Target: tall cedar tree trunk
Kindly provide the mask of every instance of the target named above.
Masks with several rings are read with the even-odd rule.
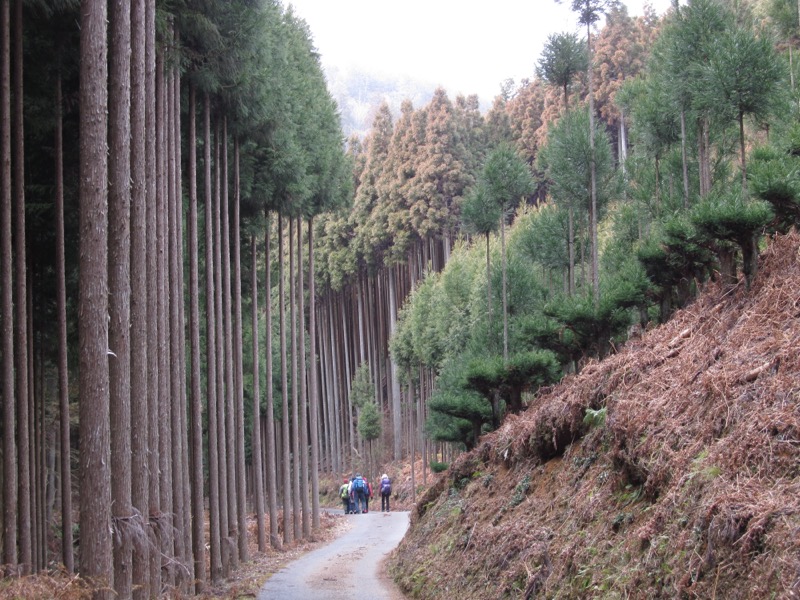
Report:
[[[420,446],[420,450],[422,462],[422,471],[423,485],[427,485],[427,465],[426,442],[424,434],[424,425],[425,421],[424,414],[425,399],[423,395],[424,385],[423,379],[421,376],[420,379],[418,389],[417,411],[418,433],[418,442]]]
[[[214,239],[214,266],[215,294],[214,298],[215,310],[216,374],[217,396],[217,455],[219,479],[219,504],[222,575],[227,578],[230,570],[229,516],[228,507],[227,448],[225,422],[225,407],[226,397],[224,384],[225,380],[223,304],[222,254],[221,197],[221,146],[220,123],[218,117],[215,122],[215,158],[214,162],[215,176],[214,209],[213,213]]]
[[[414,421],[412,417],[409,421],[411,428],[410,442],[411,470],[412,499],[412,503],[416,505],[416,475],[415,471],[416,453],[416,431],[414,431]],[[413,411],[414,401],[413,381],[410,375],[410,371],[409,369],[408,386],[408,405]]]
[[[112,599],[113,573],[111,525],[110,452],[108,336],[107,228],[103,226],[107,221],[107,117],[106,2],[102,0],[83,0],[81,7],[80,122],[80,257],[79,285],[80,431],[81,575],[100,586],[94,594],[95,598]]]
[[[161,537],[160,518],[161,512],[159,466],[159,365],[159,317],[158,296],[159,282],[158,277],[156,197],[157,191],[156,164],[156,133],[159,122],[156,111],[156,57],[155,34],[155,0],[146,0],[145,17],[145,171],[148,175],[145,181],[147,269],[147,330],[148,348],[147,357],[148,439],[147,450],[149,475],[148,484],[148,515],[151,535],[149,557],[149,596],[158,594],[161,588]]]
[[[326,346],[328,350],[328,379],[331,390],[331,397],[329,403],[331,407],[331,417],[336,428],[336,458],[339,470],[346,471],[348,467],[348,447],[346,437],[346,431],[343,425],[342,416],[344,409],[339,399],[339,390],[337,386],[336,355],[336,350],[333,345],[333,321],[334,301],[333,297],[329,297],[327,304],[327,310],[325,314],[327,319],[324,329],[326,338],[328,342]]]
[[[145,119],[145,0],[133,0],[131,7],[131,194],[131,259],[130,270],[131,284],[130,333],[131,355],[131,389],[137,391],[131,394],[131,498],[135,521],[143,534],[135,536],[132,552],[132,597],[137,600],[149,599],[149,548],[144,527],[144,518],[148,513],[149,471],[147,467],[148,437],[147,393],[147,363],[148,344],[147,335],[148,310],[147,301],[147,269],[145,163],[145,138],[147,134]]]
[[[689,206],[689,185],[688,168],[686,136],[687,136],[686,125],[686,110],[682,108],[680,116],[681,138],[682,175],[683,205],[684,210],[688,210]]]
[[[176,190],[175,195],[178,209],[177,232],[177,261],[180,271],[180,281],[178,285],[179,328],[180,334],[179,355],[179,371],[181,396],[180,400],[181,454],[181,483],[183,520],[182,529],[184,538],[185,558],[184,567],[187,580],[187,590],[191,588],[189,582],[196,581],[193,558],[191,482],[188,413],[189,409],[187,389],[186,356],[187,342],[185,325],[187,321],[185,311],[186,304],[184,283],[185,279],[183,266],[185,262],[184,250],[182,173],[181,112],[181,88],[180,71],[175,67],[174,94],[175,100],[173,125],[175,141],[175,153],[176,173],[175,180]],[[180,45],[180,40],[176,40],[176,45]]]
[[[260,412],[260,383],[259,350],[258,290],[257,265],[257,255],[255,238],[251,235],[250,239],[251,255],[251,270],[252,300],[251,304],[253,375],[253,403],[252,407],[253,415],[252,447],[254,502],[256,515],[258,552],[266,552],[266,534],[264,520],[264,496],[262,466],[261,421]]]
[[[12,85],[13,89],[12,124],[12,159],[15,221],[14,255],[15,285],[14,301],[15,309],[15,366],[18,427],[17,431],[18,501],[19,555],[22,575],[30,574],[33,559],[32,546],[31,479],[30,400],[28,350],[27,285],[24,170],[23,111],[22,0],[16,0],[14,4]]]
[[[294,229],[292,217],[288,217],[287,225],[289,233],[288,254],[289,264],[288,268],[289,284],[290,319],[291,385],[292,459],[292,482],[293,490],[292,517],[295,539],[302,539],[300,484],[301,473],[298,393],[298,357],[297,353],[298,347],[297,339],[298,335],[296,291],[297,285],[294,240]]]
[[[569,263],[568,268],[568,295],[572,297],[575,293],[575,229],[574,208],[570,205],[568,209],[568,259]]]
[[[211,164],[210,97],[206,91],[204,98],[205,109],[204,122],[204,156],[205,178],[204,183],[205,225],[206,322],[207,392],[209,495],[210,553],[210,564],[211,580],[214,585],[222,579],[219,480],[218,460],[217,393],[216,346],[215,287],[213,218]]]
[[[280,350],[282,403],[281,424],[282,436],[283,522],[284,531],[283,542],[290,545],[294,539],[293,525],[290,516],[291,493],[290,436],[287,366],[284,275],[283,216],[279,214],[278,224],[279,274],[279,310]]]
[[[111,482],[114,535],[114,589],[119,597],[126,598],[132,595],[132,538],[145,532],[134,532],[135,523],[132,518],[131,479],[131,454],[130,293],[130,196],[131,192],[130,137],[130,63],[131,41],[130,21],[131,15],[129,3],[122,0],[113,0],[109,5],[109,56],[109,194],[108,198],[109,272],[109,363],[111,418],[111,468],[114,475]]]
[[[26,309],[27,323],[26,347],[27,351],[29,404],[29,419],[30,469],[29,473],[31,490],[30,498],[31,504],[31,555],[30,572],[37,572],[43,567],[41,538],[42,530],[41,511],[43,503],[42,498],[42,453],[44,446],[42,434],[42,424],[41,409],[44,405],[42,398],[43,379],[38,375],[43,374],[39,366],[43,364],[41,349],[34,349],[34,331],[33,320],[34,286],[33,279],[36,272],[35,263],[27,271],[27,305]]]
[[[221,201],[222,260],[223,294],[224,351],[225,419],[228,528],[230,559],[230,567],[233,571],[238,568],[239,550],[237,541],[239,536],[236,497],[236,458],[235,441],[237,434],[234,423],[234,404],[235,400],[234,383],[233,336],[231,278],[230,232],[229,207],[229,171],[227,118],[223,117],[222,125],[223,129],[221,142],[223,175],[221,183],[222,192]]]
[[[0,178],[0,224],[2,231],[0,238],[0,283],[2,287],[2,304],[0,318],[2,345],[3,431],[3,560],[9,574],[15,573],[18,561],[17,546],[17,456],[15,438],[16,422],[14,384],[13,293],[12,216],[10,110],[10,19],[9,0],[3,0],[0,6],[0,38],[2,45],[0,53],[0,160],[2,171]]]
[[[331,389],[331,402],[333,409],[332,417],[336,427],[336,434],[341,470],[346,471],[349,467],[352,472],[352,454],[347,439],[347,430],[344,426],[343,415],[345,407],[341,403],[338,389],[337,356],[334,343],[333,320],[333,314],[335,307],[332,296],[328,301],[327,322],[326,327],[329,381],[329,385]]]
[[[356,461],[353,408],[350,396],[340,385],[340,379],[344,378],[339,356],[339,351],[343,352],[341,341],[336,334],[334,322],[334,314],[336,310],[335,300],[332,300],[330,310],[330,339],[329,343],[331,350],[333,384],[334,388],[336,406],[342,403],[342,408],[345,412],[344,420],[345,426],[342,427],[342,446],[345,450],[344,457],[348,467],[353,475],[356,470]],[[340,401],[342,397],[346,398],[345,402]]]
[[[269,211],[265,206],[265,311],[266,379],[266,450],[267,500],[270,525],[270,544],[275,549],[280,549],[282,545],[279,533],[277,493],[277,466],[273,395],[272,313],[271,268],[272,261],[271,244],[271,223]]]
[[[507,269],[505,243],[505,224],[506,218],[505,211],[505,207],[503,207],[501,218],[501,244],[502,266],[502,292],[503,314],[503,354],[504,364],[508,359],[508,321],[507,298]]]
[[[320,326],[319,330],[321,359],[324,376],[324,388],[321,395],[326,411],[326,418],[329,424],[330,445],[334,472],[339,473],[343,471],[341,441],[341,427],[338,417],[338,406],[333,385],[331,351],[327,324],[329,317],[330,297],[327,297],[325,303],[320,310]]]
[[[743,112],[739,110],[738,119],[739,130],[740,152],[741,165],[742,187],[743,191],[746,193],[747,188],[746,165],[745,137],[743,119]]]
[[[591,193],[590,218],[592,263],[592,282],[594,306],[596,311],[599,306],[600,293],[599,284],[599,259],[598,248],[597,195],[595,137],[594,94],[593,81],[591,31],[591,25],[587,23],[587,49],[589,60],[588,78],[589,90],[589,119],[590,163]]]
[[[173,556],[175,560],[175,573],[176,581],[182,591],[188,590],[188,579],[186,569],[187,559],[184,534],[183,455],[183,430],[182,426],[184,369],[181,350],[185,344],[180,308],[181,300],[180,292],[184,279],[178,249],[182,242],[180,226],[182,219],[182,213],[178,187],[176,149],[179,142],[175,130],[177,101],[174,92],[177,70],[171,66],[165,81],[165,124],[167,128],[165,133],[167,154],[165,158],[167,192],[165,196],[167,204],[166,253],[167,257],[165,291],[168,295],[169,367],[169,414],[168,433],[170,453],[168,457],[173,531]],[[175,46],[174,28],[170,23],[170,45]]]
[[[190,84],[189,94],[188,151],[189,214],[188,219],[189,286],[190,306],[189,323],[191,350],[190,384],[191,394],[190,408],[191,412],[190,432],[191,462],[192,545],[194,560],[195,594],[203,591],[206,577],[205,562],[203,472],[203,444],[200,349],[199,274],[199,256],[197,170],[196,107],[196,90],[194,85]]]
[[[485,235],[486,249],[486,266],[487,288],[487,321],[489,330],[491,333],[492,321],[492,307],[491,284],[490,250],[490,233],[487,231]]]
[[[235,137],[234,144],[234,193],[232,234],[233,240],[234,298],[233,296],[234,316],[235,405],[236,447],[236,499],[237,503],[239,556],[242,561],[248,561],[248,543],[246,513],[246,479],[244,413],[243,361],[242,300],[241,264],[240,209],[240,155],[239,140]]]
[[[158,311],[158,388],[159,392],[158,413],[159,442],[160,506],[159,520],[161,540],[162,583],[168,587],[175,584],[175,571],[172,559],[174,555],[174,521],[171,468],[171,419],[172,397],[170,393],[170,349],[168,247],[168,205],[166,175],[166,144],[165,134],[166,124],[164,59],[164,48],[157,54],[156,77],[157,151],[156,160],[156,233],[157,271],[158,291],[157,295]]]
[[[398,460],[401,458],[402,446],[402,425],[401,392],[399,383],[398,370],[395,360],[389,355],[391,381],[392,401],[394,448],[394,460]],[[390,336],[395,334],[397,323],[397,308],[396,277],[397,267],[394,266],[387,269],[388,285],[389,294],[388,299]]]
[[[316,341],[316,308],[314,258],[313,245],[313,217],[309,217],[308,222],[309,283],[309,324],[310,358],[309,381],[310,385],[309,394],[311,457],[310,471],[312,488],[311,492],[312,506],[312,526],[314,531],[318,531],[320,527],[319,482],[319,471],[320,467],[319,454],[321,435],[318,421],[319,413],[319,400]]]
[[[335,431],[334,440],[337,472],[345,472],[348,466],[342,422],[340,416],[340,405],[336,383],[336,379],[334,367],[334,359],[335,355],[333,351],[330,325],[331,313],[331,300],[329,297],[324,315],[325,319],[322,324],[322,334],[325,340],[327,381],[329,393],[325,395],[329,397],[328,403],[331,422]]]
[[[60,439],[60,458],[62,529],[62,561],[68,573],[74,573],[73,537],[72,530],[72,487],[71,464],[69,388],[69,376],[67,350],[66,285],[65,264],[63,145],[62,100],[61,77],[59,72],[56,85],[55,177],[56,191],[56,255],[57,305],[59,336],[58,349],[58,380]]]
[[[299,401],[300,455],[301,485],[300,494],[302,502],[302,533],[304,539],[309,539],[311,535],[311,519],[308,492],[309,470],[309,445],[307,415],[306,365],[305,354],[305,319],[302,238],[302,217],[297,217],[297,262],[298,279],[297,283],[298,319],[297,335],[299,340]]]

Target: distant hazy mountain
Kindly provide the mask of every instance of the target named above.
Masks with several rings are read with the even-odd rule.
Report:
[[[363,138],[370,128],[377,109],[384,100],[388,103],[394,118],[399,117],[401,102],[406,99],[410,99],[415,108],[420,108],[429,102],[437,85],[407,78],[395,78],[391,76],[344,68],[326,67],[325,71],[329,89],[339,106],[344,134],[348,138],[353,132]]]

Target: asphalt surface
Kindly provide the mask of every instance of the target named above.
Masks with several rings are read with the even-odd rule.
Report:
[[[351,600],[368,596],[371,600],[401,600],[405,598],[396,586],[383,572],[382,563],[390,551],[398,545],[409,525],[409,513],[404,511],[387,513],[378,512],[356,515],[347,515],[353,526],[341,536],[325,546],[309,553],[285,567],[270,578],[259,593],[258,600]]]

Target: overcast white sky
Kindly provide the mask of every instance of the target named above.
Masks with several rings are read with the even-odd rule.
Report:
[[[553,0],[401,0],[284,0],[285,5],[292,5],[296,13],[308,23],[325,69],[334,66],[343,69],[358,67],[369,72],[408,77],[446,87],[449,95],[477,93],[487,103],[500,92],[500,83],[510,77],[516,81],[533,76],[536,64],[548,35],[557,32],[580,31],[568,0],[559,5]],[[661,15],[670,5],[670,0],[623,0],[632,16],[640,14],[646,1]]]

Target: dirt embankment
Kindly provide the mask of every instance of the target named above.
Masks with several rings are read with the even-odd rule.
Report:
[[[751,290],[710,283],[698,299],[663,326],[650,331],[604,361],[587,365],[581,373],[540,394],[526,413],[508,418],[500,429],[485,437],[476,451],[463,455],[417,505],[410,531],[390,561],[390,569],[402,587],[414,598],[800,598],[800,236],[796,233],[773,240],[762,257],[759,274]]]

